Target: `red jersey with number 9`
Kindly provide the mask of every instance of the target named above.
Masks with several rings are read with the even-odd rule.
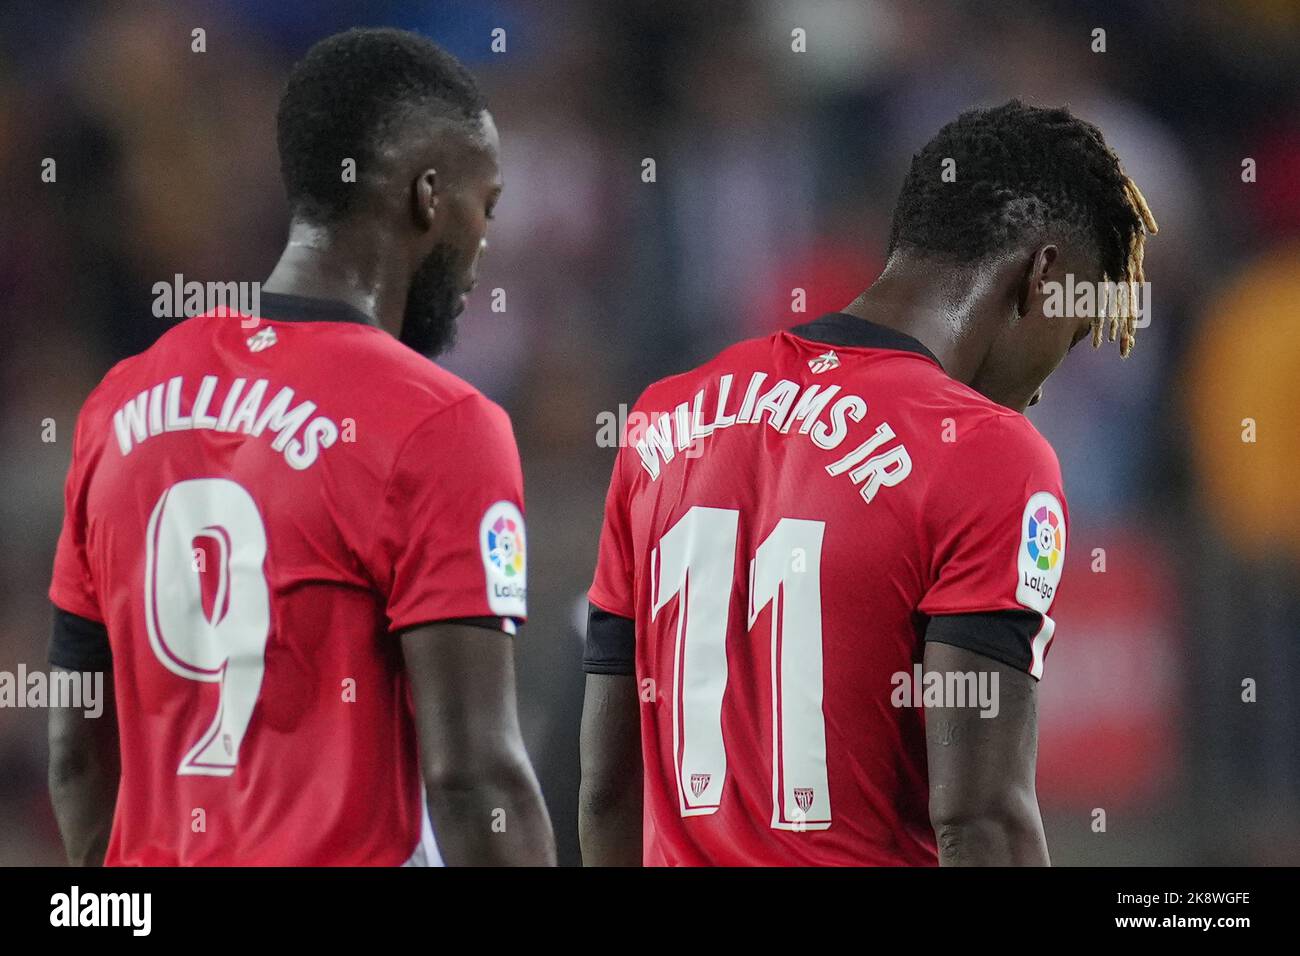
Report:
[[[496,617],[507,631],[526,614],[522,476],[509,418],[471,386],[412,351],[344,304],[263,293],[260,319],[217,313],[183,321],[145,352],[116,365],[89,397],[79,418],[50,596],[56,607],[107,625],[123,768],[106,863],[112,865],[384,865],[438,863],[436,842],[428,824],[398,632],[423,622]]]
[[[914,693],[928,623],[938,616],[1013,612],[1029,621],[1024,633],[989,652],[1039,678],[1054,626],[1048,615],[1061,575],[1067,529],[1059,467],[1051,448],[1026,419],[949,378],[924,346],[907,336],[849,315],[832,314],[787,332],[735,345],[701,368],[652,385],[633,408],[613,473],[591,603],[634,621],[644,769],[644,862],[648,865],[935,865],[938,856],[930,822],[923,711]]]

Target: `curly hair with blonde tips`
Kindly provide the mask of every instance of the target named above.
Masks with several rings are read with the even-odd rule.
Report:
[[[1093,345],[1118,338],[1121,356],[1130,354],[1136,336],[1135,291],[1145,280],[1143,265],[1146,237],[1157,233],[1157,224],[1139,188],[1123,170],[1118,158],[1096,126],[1073,115],[1068,108],[1038,108],[1013,100],[996,108],[970,110],[943,127],[913,158],[894,212],[888,248],[891,257],[899,248],[952,262],[973,263],[1032,242],[1067,237],[1095,255],[1104,282],[1120,286],[1114,310],[1104,310],[1093,323]],[[944,168],[952,168],[954,176],[942,176]]]

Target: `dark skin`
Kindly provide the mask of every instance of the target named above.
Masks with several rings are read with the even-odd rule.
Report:
[[[48,729],[50,755],[48,782],[56,817],[70,864],[74,866],[103,866],[117,797],[120,772],[120,755],[114,686],[111,676],[104,681],[104,707],[99,717],[89,719],[81,708],[55,707],[50,709]]]
[[[517,717],[514,671],[514,641],[509,635],[473,625],[430,624],[404,632],[401,637],[418,729],[421,765],[428,796],[430,818],[443,859],[450,865],[516,865],[555,866],[555,842],[540,788],[526,753]]]
[[[969,707],[925,707],[930,820],[935,832],[941,866],[1047,866],[1050,862],[1035,790],[1037,742],[1036,680],[1020,670],[962,648],[928,641],[924,648],[924,671],[996,673],[999,684],[997,716],[980,718],[978,709]]]
[[[642,859],[642,760],[640,747],[639,702],[635,676],[590,674],[587,678],[580,736],[581,772],[579,818],[579,831],[582,859],[586,866],[640,866]]]
[[[401,331],[412,276],[437,245],[450,245],[455,251],[453,270],[463,302],[476,283],[479,263],[486,246],[486,229],[502,190],[498,134],[490,113],[483,111],[477,135],[469,136],[446,121],[435,120],[426,125],[408,124],[379,158],[375,176],[382,184],[367,193],[368,202],[346,221],[325,227],[298,219],[291,222],[288,244],[261,290],[346,302],[374,319],[395,337]]]
[[[1041,400],[1043,384],[1072,347],[1088,335],[1092,326],[1088,318],[1047,317],[1044,312],[1046,282],[1064,283],[1067,272],[1078,280],[1100,281],[1100,269],[1085,256],[1063,244],[1052,243],[1024,249],[974,270],[953,270],[925,259],[896,252],[878,280],[843,311],[913,336],[933,352],[948,375],[999,404],[1020,412]]]
[[[1041,399],[1043,384],[1073,346],[1091,334],[1091,319],[1045,316],[1045,283],[1064,282],[1068,272],[1078,280],[1100,281],[1101,270],[1090,258],[1062,242],[1023,248],[974,270],[957,270],[901,252],[892,256],[880,278],[843,311],[913,336],[936,355],[947,374],[1001,405],[1021,412]],[[1049,858],[1035,791],[1037,740],[1036,681],[1025,673],[962,648],[928,642],[924,654],[924,670],[998,673],[1001,705],[997,717],[981,718],[977,708],[926,708],[930,819],[937,835],[941,865],[1049,865]],[[639,703],[634,679],[588,674],[583,718],[580,828],[585,865],[640,865],[642,845]]]
[[[401,335],[413,278],[437,247],[450,251],[448,286],[453,300],[438,307],[458,314],[475,283],[489,218],[503,188],[498,160],[499,139],[491,115],[484,111],[474,129],[434,117],[413,119],[394,136],[356,185],[365,191],[346,220],[323,227],[297,218],[290,224],[289,241],[262,291],[341,301],[363,312],[393,336]],[[517,714],[512,639],[504,633],[465,623],[439,622],[412,628],[400,636],[412,694],[422,773],[440,852],[448,865],[555,865],[554,837],[540,789],[524,747]],[[71,863],[102,864],[120,775],[116,720],[85,720],[78,712],[50,711],[51,795]]]

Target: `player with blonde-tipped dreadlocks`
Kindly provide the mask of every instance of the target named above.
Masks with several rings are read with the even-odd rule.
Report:
[[[967,111],[945,126],[914,156],[894,211],[885,272],[847,311],[914,336],[936,353],[949,373],[1006,406],[1022,410],[1038,400],[1043,382],[1074,343],[1090,334],[1094,345],[1118,339],[1122,357],[1130,354],[1135,340],[1139,289],[1146,280],[1143,264],[1146,238],[1158,229],[1146,200],[1096,126],[1074,116],[1067,108],[1036,108],[1014,100],[996,108]],[[1077,327],[1044,309],[1043,288],[1068,278],[1074,287],[1090,282],[1097,290],[1095,311]]]
[[[1145,200],[1095,127],[1062,110],[1012,103],[962,114],[915,155],[897,203],[884,272],[845,310],[732,346],[707,364],[651,385],[632,411],[659,425],[654,437],[627,443],[614,467],[589,613],[580,831],[585,863],[671,865],[1040,865],[1050,862],[1035,793],[1036,691],[1056,629],[1051,613],[1062,578],[1070,526],[1059,462],[1048,443],[1022,414],[1075,343],[1109,334],[1127,355],[1133,345],[1146,239],[1157,227]],[[895,696],[896,677],[990,674],[998,705],[988,713],[961,702]],[[670,675],[673,706],[647,713],[639,700],[640,681]],[[788,553],[817,555],[811,574],[788,574]],[[1060,289],[1081,288],[1062,316]],[[698,446],[687,462],[673,450]]]

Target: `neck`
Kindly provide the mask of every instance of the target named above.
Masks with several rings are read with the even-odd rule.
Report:
[[[341,301],[365,313],[391,334],[399,335],[410,281],[404,253],[385,233],[362,224],[326,228],[295,219],[291,222],[288,242],[271,274],[262,284],[262,291]]]
[[[912,336],[928,348],[938,359],[946,373],[955,380],[970,385],[975,381],[992,339],[985,331],[994,327],[987,319],[989,304],[998,298],[992,294],[998,283],[997,274],[978,271],[955,270],[930,263],[907,262],[892,258],[878,279],[842,311]]]

